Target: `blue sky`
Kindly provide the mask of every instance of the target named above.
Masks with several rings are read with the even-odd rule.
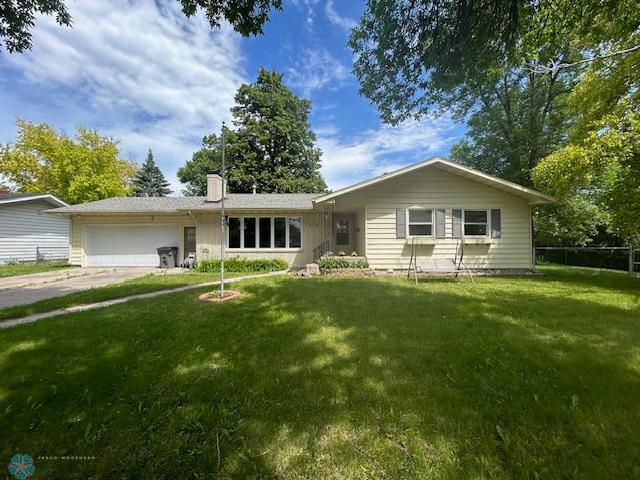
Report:
[[[15,140],[15,118],[19,116],[34,122],[46,122],[70,134],[79,123],[120,139],[122,156],[141,162],[148,148],[152,148],[157,161],[176,192],[182,188],[175,175],[177,169],[198,149],[203,135],[219,130],[222,120],[229,120],[234,94],[240,84],[253,81],[260,66],[283,72],[287,84],[298,94],[312,100],[311,124],[318,137],[317,144],[323,150],[322,172],[330,188],[334,189],[436,155],[447,155],[451,146],[464,132],[464,127],[445,117],[424,119],[393,127],[381,124],[376,108],[358,94],[358,83],[352,72],[353,55],[346,45],[349,31],[364,9],[364,2],[337,0],[284,0],[284,11],[273,13],[263,36],[245,39],[226,26],[212,31],[202,15],[185,20],[176,0],[67,0],[74,22],[73,28],[58,27],[50,18],[39,18],[34,29],[33,50],[25,54],[0,53],[0,142],[5,143]]]

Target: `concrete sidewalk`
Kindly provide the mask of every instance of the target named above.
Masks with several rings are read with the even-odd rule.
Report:
[[[30,315],[19,318],[0,321],[0,329],[4,329],[23,324],[33,323],[39,320],[62,315],[107,307],[113,305],[124,303],[132,300],[152,298],[158,296],[190,290],[219,285],[220,281],[214,281],[195,285],[191,285],[141,294],[88,304],[71,307]],[[287,274],[288,270],[282,271],[236,277],[225,280],[225,285],[245,280]]]
[[[41,274],[29,275],[12,282],[14,286],[1,288],[11,282],[0,282],[0,308],[31,304],[39,301],[93,288],[104,286],[143,276],[155,272],[159,269],[146,268],[108,269],[80,269],[72,275],[62,278],[57,271],[58,276],[52,275],[48,276]]]

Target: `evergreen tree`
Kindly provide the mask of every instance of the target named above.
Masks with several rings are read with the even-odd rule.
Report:
[[[140,197],[163,197],[173,192],[168,187],[169,185],[161,171],[155,163],[151,149],[149,149],[146,160],[137,172],[133,182],[133,196]]]
[[[308,122],[311,101],[297,97],[283,82],[283,75],[262,68],[255,83],[241,86],[235,96],[235,105],[231,110],[235,129],[226,131],[227,174],[229,191],[239,193],[251,193],[254,184],[260,193],[317,193],[326,191],[327,187],[319,171],[321,151],[313,145],[316,138]],[[178,172],[179,181],[188,184],[185,193],[192,195],[204,195],[206,191],[206,171],[220,169],[220,136],[213,134],[203,138],[203,148],[195,153]]]

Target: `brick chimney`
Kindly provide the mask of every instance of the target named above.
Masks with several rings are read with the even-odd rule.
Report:
[[[223,187],[222,177],[217,173],[212,172],[207,174],[207,201],[213,202],[217,202],[221,200],[224,193],[226,199],[226,181],[225,186],[224,190]]]

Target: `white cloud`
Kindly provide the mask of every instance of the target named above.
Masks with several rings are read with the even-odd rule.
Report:
[[[350,69],[333,56],[324,48],[318,48],[314,49],[305,49],[294,63],[294,66],[287,69],[287,83],[293,87],[301,90],[305,96],[309,96],[312,92],[323,88],[327,86],[334,89],[339,87],[345,83],[351,76]]]
[[[331,126],[316,128],[318,139],[317,144],[323,151],[321,172],[330,188],[334,190],[383,173],[389,172],[435,155],[446,149],[457,137],[454,133],[455,124],[448,118],[426,118],[421,121],[410,121],[395,127],[384,125],[377,129],[369,130],[352,138],[341,138],[338,131]]]
[[[350,30],[354,28],[357,24],[356,20],[350,17],[342,16],[335,10],[335,6],[333,0],[327,0],[325,7],[325,13],[327,17],[331,24],[345,30]]]
[[[82,106],[85,118],[95,119],[95,127],[122,140],[122,153],[134,152],[140,162],[147,150],[150,146],[175,190],[182,188],[175,179],[175,172],[199,145],[201,136],[220,129],[222,120],[229,120],[233,97],[239,85],[244,82],[244,61],[240,48],[240,37],[226,25],[218,30],[212,30],[202,13],[191,19],[185,18],[175,0],[156,1],[152,0],[92,0],[88,2],[70,2],[68,7],[73,17],[73,28],[60,27],[49,17],[39,18],[34,33],[32,52],[19,55],[8,55],[3,59],[22,72],[28,82],[36,87],[39,93],[50,91]],[[70,124],[81,123],[85,119],[74,119]]]
[[[305,25],[308,30],[313,30],[315,19],[315,12],[316,6],[320,0],[291,0],[294,5],[298,8],[306,10],[306,21]]]

